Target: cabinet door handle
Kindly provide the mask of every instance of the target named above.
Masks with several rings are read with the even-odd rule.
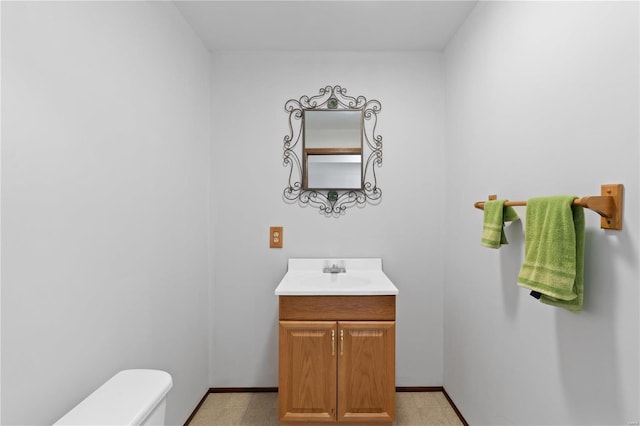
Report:
[[[340,356],[343,356],[344,344],[344,330],[340,330]]]
[[[335,356],[335,331],[333,330],[331,330],[331,344],[332,356]]]

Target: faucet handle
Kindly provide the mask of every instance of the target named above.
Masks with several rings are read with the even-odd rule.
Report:
[[[343,262],[338,263],[340,264],[334,263],[330,267],[326,263],[322,270],[323,273],[345,273],[346,269]]]

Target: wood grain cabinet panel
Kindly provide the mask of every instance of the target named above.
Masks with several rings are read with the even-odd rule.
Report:
[[[363,321],[327,320],[323,310],[313,302],[313,312],[303,313],[305,318],[316,316],[317,320],[283,320],[281,314],[279,330],[279,415],[281,422],[295,424],[338,422],[342,424],[361,424],[391,425],[395,417],[395,321],[388,321],[389,313],[372,313],[371,320]],[[290,305],[293,301],[304,299],[288,299],[286,305],[298,312],[308,305],[307,299],[300,306]],[[392,305],[392,318],[395,318],[395,296]]]
[[[335,419],[336,413],[336,369],[335,338],[337,331],[337,323],[329,321],[281,321],[279,336],[279,416],[281,420],[300,421],[329,421]]]
[[[338,331],[340,342],[340,354],[338,362],[338,420],[343,421],[387,421],[392,422],[395,416],[395,322],[387,321],[383,322],[339,322]]]

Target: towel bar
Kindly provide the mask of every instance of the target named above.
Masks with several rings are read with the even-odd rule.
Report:
[[[573,205],[577,205],[591,210],[597,213],[601,216],[601,229],[622,230],[622,224],[623,184],[603,184],[601,187],[601,195],[597,196],[587,196],[574,200]],[[527,201],[508,201],[503,204],[506,206],[527,206]],[[473,204],[477,209],[484,209],[485,201],[479,201]],[[488,200],[496,199],[496,195],[489,195]]]

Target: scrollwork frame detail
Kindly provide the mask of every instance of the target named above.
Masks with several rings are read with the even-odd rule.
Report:
[[[381,103],[376,100],[368,100],[363,96],[354,97],[347,95],[347,90],[339,85],[321,87],[318,95],[310,96],[304,95],[297,99],[290,99],[285,104],[285,110],[288,114],[289,128],[289,134],[284,136],[283,166],[289,167],[289,176],[288,183],[283,192],[284,199],[289,202],[297,202],[302,205],[309,205],[319,208],[321,214],[337,216],[344,214],[347,208],[355,206],[362,207],[368,203],[375,204],[381,199],[382,192],[377,183],[376,168],[382,166],[382,137],[376,134],[377,120],[377,115],[381,110]],[[362,173],[363,189],[325,190],[304,189],[302,183],[302,163],[296,150],[301,149],[302,143],[302,119],[304,110],[322,110],[320,109],[341,110],[362,110],[364,119],[362,153],[363,166]]]

